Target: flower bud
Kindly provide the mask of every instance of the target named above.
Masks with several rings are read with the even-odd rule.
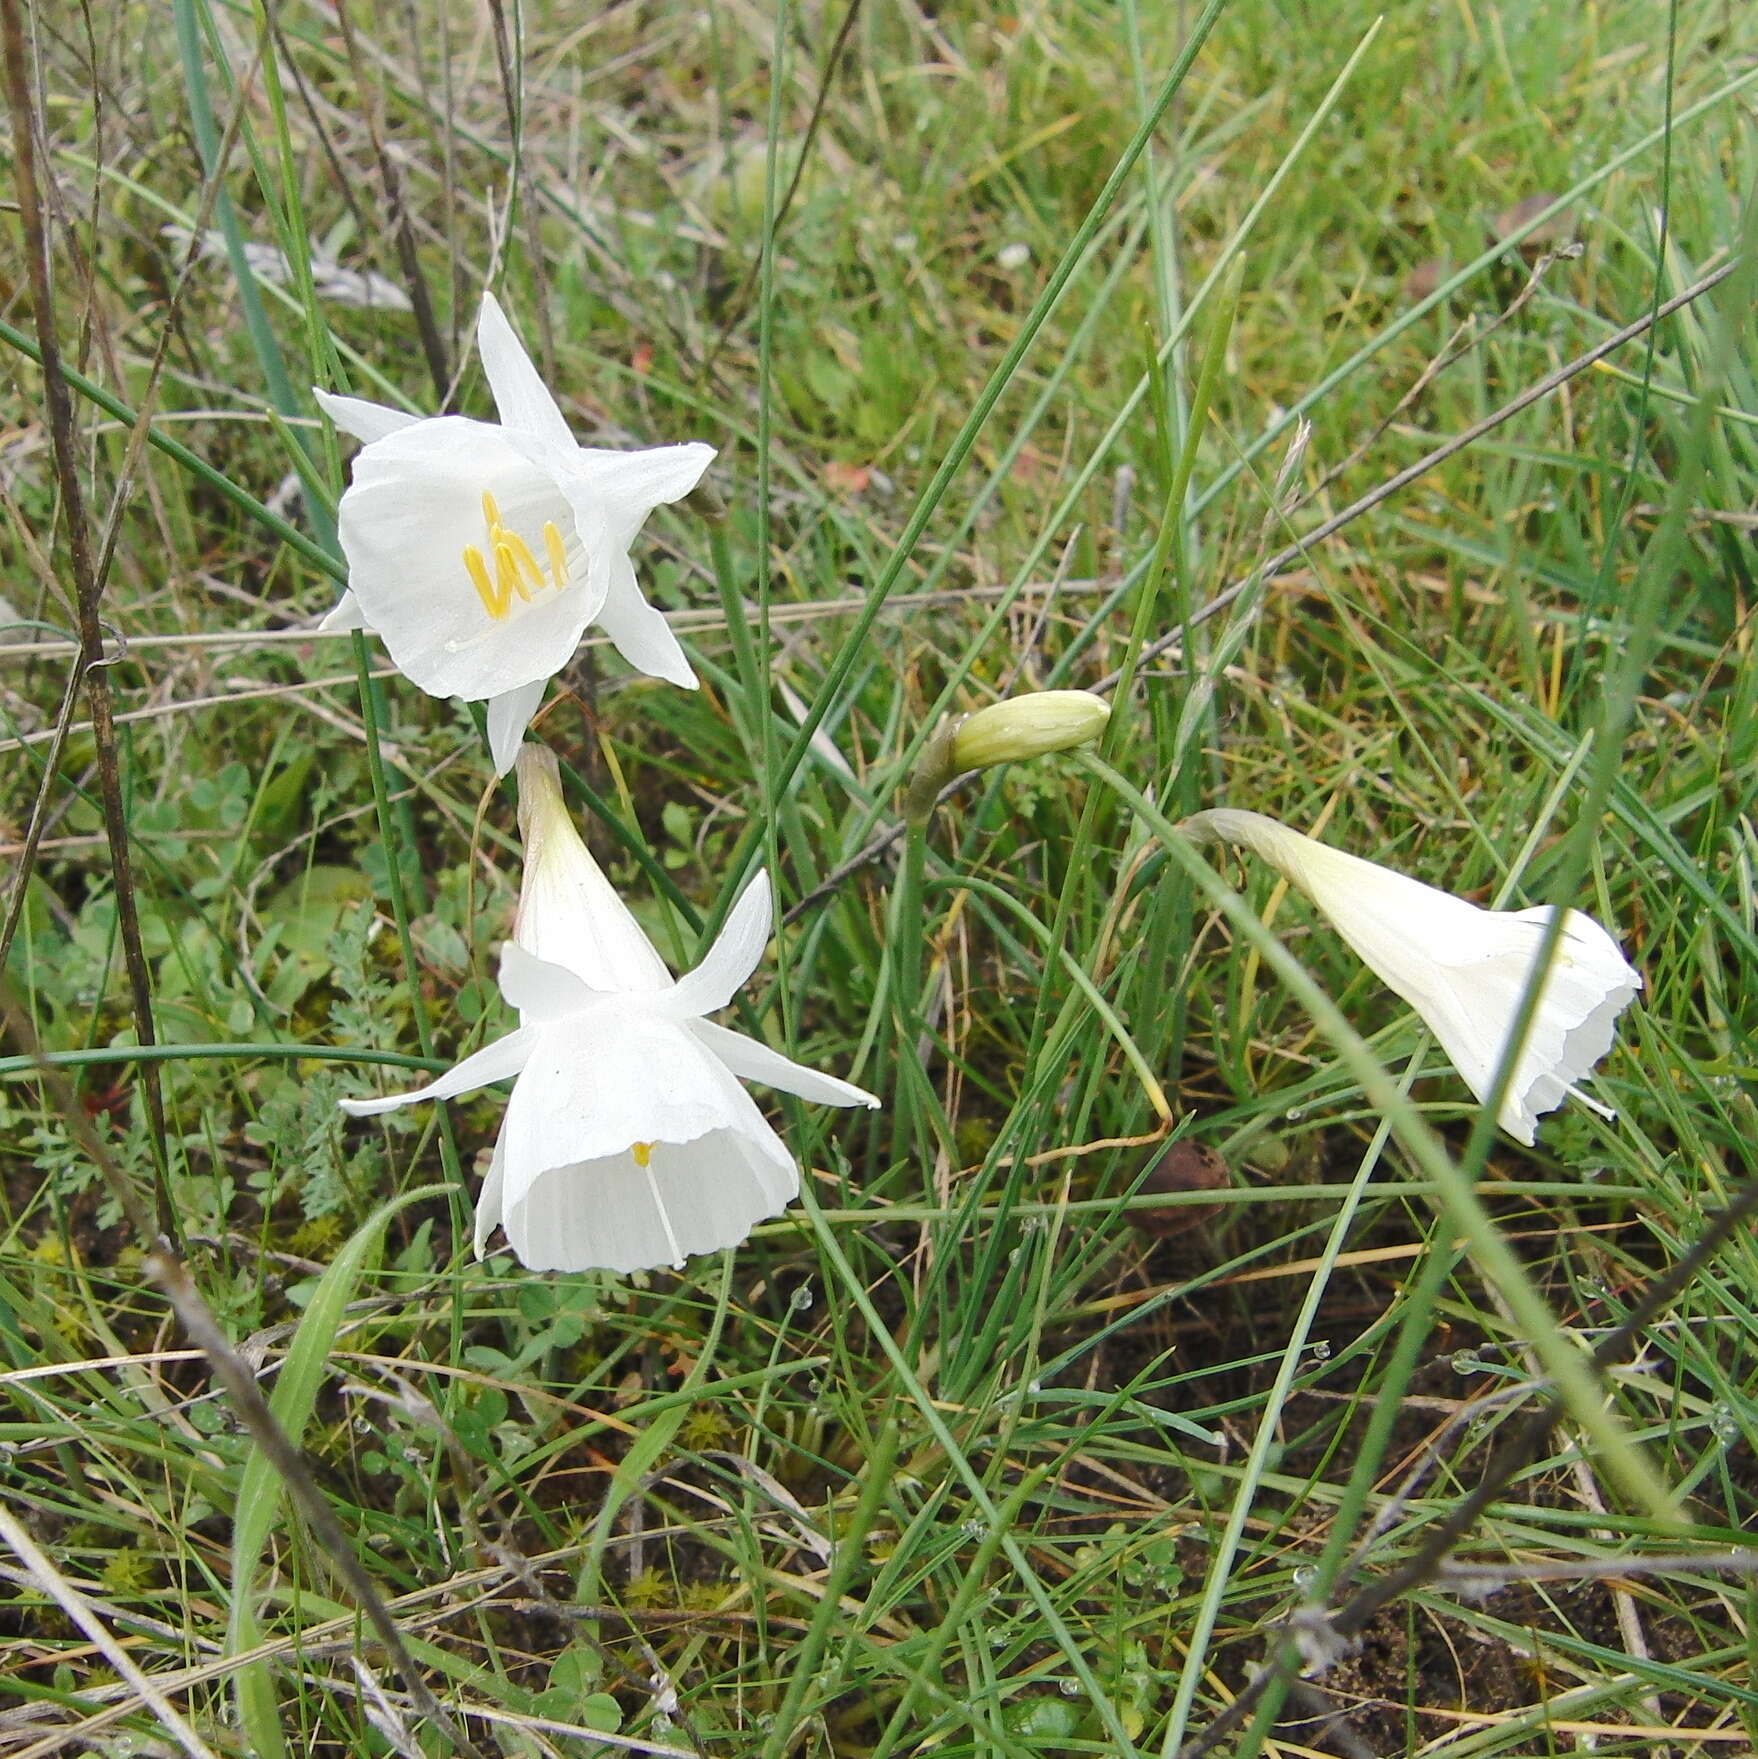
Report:
[[[952,741],[951,759],[954,770],[982,769],[1073,747],[1097,738],[1110,718],[1110,705],[1101,698],[1086,691],[1062,690],[1033,693],[1003,701],[973,712],[958,725]]]

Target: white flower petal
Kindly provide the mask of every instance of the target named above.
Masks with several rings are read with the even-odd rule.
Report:
[[[327,632],[343,632],[369,628],[353,591],[345,589],[335,606],[315,626],[317,630]]]
[[[574,441],[567,422],[491,292],[483,293],[477,333],[479,355],[503,424],[534,436],[548,445],[573,448]]]
[[[557,761],[547,747],[531,742],[518,755],[519,823],[526,854],[514,939],[527,953],[571,970],[594,991],[625,993],[651,992],[671,986],[672,974],[589,853],[561,796]]]
[[[541,678],[490,699],[487,706],[486,722],[492,762],[497,776],[503,776],[513,768],[526,731],[546,691],[549,679]]]
[[[798,1064],[756,1040],[706,1020],[690,1020],[688,1030],[736,1076],[819,1103],[837,1106],[861,1105],[874,1110],[882,1103],[876,1096],[855,1085]]]
[[[607,561],[607,591],[595,621],[624,660],[637,672],[664,680],[685,689],[698,689],[699,681],[678,640],[662,612],[648,602],[642,594],[627,554],[612,552]]]
[[[599,609],[568,504],[548,477],[511,445],[496,427],[458,417],[439,417],[413,424],[365,448],[355,459],[353,481],[339,508],[339,533],[350,571],[349,582],[367,624],[380,634],[399,670],[428,692],[480,701],[550,677],[570,659],[586,626]],[[511,591],[498,618],[485,604],[468,563],[472,554],[494,587],[500,585],[483,496],[491,497],[502,531],[513,534],[535,562],[537,583],[522,573],[527,597]],[[563,550],[562,586],[556,587],[548,532]]]
[[[1216,839],[1245,845],[1307,893],[1365,964],[1419,1013],[1471,1091],[1481,1100],[1489,1091],[1516,1021],[1551,917],[1548,905],[1516,912],[1492,911],[1316,841],[1257,813],[1220,809],[1197,814],[1185,827],[1198,840]],[[1560,1105],[1612,1046],[1616,1018],[1643,981],[1602,925],[1572,909],[1565,920],[1498,1114],[1499,1125],[1528,1146],[1535,1140],[1537,1115]]]
[[[504,1150],[501,1138],[497,1136],[482,1190],[475,1207],[474,1228],[474,1256],[479,1261],[484,1257],[486,1243],[491,1233],[502,1224],[501,1196],[504,1178]]]
[[[497,1194],[503,1221],[520,1260],[534,1268],[645,1268],[736,1243],[755,1220],[779,1210],[797,1192],[798,1168],[731,1073],[678,1025],[640,1008],[606,1005],[543,1027],[509,1103],[502,1135],[503,1171]]]
[[[362,399],[328,392],[314,387],[314,395],[320,407],[338,429],[363,442],[371,443],[413,424],[421,418],[408,413]]]
[[[676,502],[695,490],[716,455],[715,449],[700,441],[627,451],[577,447],[560,484],[575,506],[583,532],[602,528],[614,549],[625,553],[652,511],[659,506]]]
[[[770,884],[766,872],[759,871],[745,887],[716,939],[698,966],[661,995],[655,1003],[669,1018],[680,1020],[698,1018],[726,1007],[754,973],[771,936],[773,922]]]
[[[637,1143],[690,1141],[715,1129],[761,1121],[761,1115],[735,1079],[680,1026],[641,1007],[605,1005],[535,1027],[535,1042],[509,1103],[504,1134],[507,1152],[505,1206],[509,1211],[540,1173],[552,1167],[621,1155]]]
[[[601,999],[573,970],[533,955],[511,940],[502,945],[498,982],[504,998],[521,1014],[522,1020],[532,1024],[547,1024],[582,1012]]]
[[[454,1097],[521,1073],[538,1042],[535,1032],[522,1027],[476,1051],[425,1087],[406,1093],[368,1100],[344,1100],[338,1103],[347,1114],[359,1117],[379,1114],[421,1101]]]
[[[621,1273],[670,1265],[680,1268],[687,1257],[738,1245],[758,1222],[782,1211],[798,1190],[798,1169],[765,1125],[766,1142],[732,1129],[716,1130],[682,1145],[655,1143],[644,1168],[629,1154],[552,1169],[536,1178],[520,1201],[507,1207],[504,1217],[508,1238],[521,1262],[530,1269],[572,1271],[600,1267]]]

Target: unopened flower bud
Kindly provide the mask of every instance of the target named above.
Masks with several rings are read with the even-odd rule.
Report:
[[[951,759],[955,770],[982,769],[1066,749],[1096,739],[1110,718],[1110,704],[1092,693],[1073,689],[1034,693],[1002,701],[972,713],[959,724],[952,742]]]

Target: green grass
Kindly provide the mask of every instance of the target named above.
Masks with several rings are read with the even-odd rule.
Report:
[[[104,605],[175,1198],[193,1280],[295,1439],[432,1693],[484,1754],[643,1750],[736,1755],[1170,1753],[1203,1730],[1345,1562],[1379,1577],[1467,1496],[1544,1373],[1612,1328],[1752,1174],[1758,684],[1749,657],[1758,408],[1745,271],[1272,573],[1265,557],[1751,243],[1757,28],[1740,7],[1228,4],[1169,94],[1198,6],[863,7],[771,253],[761,241],[807,138],[840,12],[527,5],[504,91],[489,11],[179,5],[88,42],[73,21],[34,20],[62,346],[76,380],[86,497],[102,529],[143,407],[153,439],[119,512]],[[538,1276],[470,1257],[468,1220],[499,1096],[350,1123],[335,1104],[472,1049],[506,1024],[492,972],[519,885],[517,822],[469,717],[308,626],[334,600],[333,511],[347,465],[304,392],[312,382],[429,410],[437,400],[413,316],[321,302],[310,252],[403,282],[388,154],[460,409],[488,412],[468,337],[487,274],[586,441],[716,443],[713,493],[652,520],[636,561],[704,677],[694,696],[580,658],[543,718],[602,861],[675,966],[688,964],[758,862],[795,914],[743,1005],[771,1043],[887,1095],[877,1115],[779,1107],[809,1189],[735,1253],[646,1276]],[[43,1562],[0,1543],[0,1752],[177,1750],[115,1661],[117,1644],[214,1753],[442,1753],[449,1748],[169,1312],[84,1143],[19,1043],[0,1060],[0,1503]],[[1224,1750],[1537,1754],[1753,1743],[1751,1578],[1632,1562],[1741,1544],[1758,1510],[1758,1245],[1741,1230],[1492,1505],[1458,1555],[1507,1577],[1487,1598],[1425,1582],[1376,1617],[1359,1649]],[[1572,901],[1613,926],[1647,979],[1597,1086],[1620,1115],[1553,1114],[1532,1151],[1488,1132],[1418,1025],[1297,897],[1226,861],[1247,913],[1168,848],[1155,820],[1223,801],[1268,812],[1481,902]],[[0,461],[0,840],[25,903],[4,970],[108,1153],[144,1193],[155,1173],[84,700],[52,764],[75,623],[25,278],[8,268],[0,338],[16,398]],[[1141,802],[1071,756],[986,773],[934,820],[914,941],[895,932],[896,848],[828,883],[883,830],[939,714],[1032,687],[1091,687],[1165,635],[1119,695],[1102,757]],[[1159,1093],[1233,1181],[1182,1234],[1142,1228]],[[292,279],[255,287],[221,257],[181,273],[172,220],[282,249]],[[1540,273],[1490,223],[1533,196],[1564,204]],[[927,1083],[902,1081],[898,1046],[929,1022]],[[17,858],[41,790],[44,838],[28,873]]]

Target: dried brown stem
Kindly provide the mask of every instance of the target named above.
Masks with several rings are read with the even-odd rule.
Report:
[[[16,193],[43,374],[51,446],[67,535],[80,645],[76,669],[88,692],[104,820],[116,893],[119,929],[137,1039],[143,1046],[156,1043],[150,978],[140,932],[101,621],[102,584],[95,562],[79,467],[78,444],[71,394],[63,374],[56,326],[49,239],[40,199],[36,145],[38,111],[31,77],[29,48],[19,0],[0,0],[0,19],[14,147]],[[155,1166],[160,1230],[176,1239],[177,1219],[169,1188],[168,1143],[159,1071],[149,1064],[140,1073]]]
[[[337,1571],[388,1651],[416,1708],[440,1729],[466,1759],[483,1757],[430,1691],[391,1614],[296,1449],[271,1411],[251,1368],[226,1339],[171,1240],[159,1229],[127,1176],[101,1140],[63,1072],[45,1058],[29,1017],[4,977],[0,973],[0,1020],[35,1063],[50,1100],[147,1247],[144,1269],[159,1286],[190,1339],[203,1353],[238,1415],[307,1522],[328,1563]],[[17,0],[0,0],[8,11]]]
[[[1306,1608],[1295,1621],[1323,1651],[1348,1645],[1385,1606],[1438,1578],[1451,1551],[1519,1474],[1529,1466],[1564,1413],[1562,1400],[1548,1394],[1492,1456],[1476,1486],[1447,1516],[1429,1529],[1421,1547],[1399,1567],[1362,1586],[1332,1614],[1321,1608]],[[1623,1321],[1605,1335],[1591,1353],[1592,1366],[1601,1371],[1615,1362],[1672,1303],[1736,1231],[1758,1211],[1758,1179],[1745,1184],[1665,1275],[1657,1279]],[[1288,1642],[1275,1660],[1259,1669],[1222,1713],[1179,1749],[1178,1759],[1200,1759],[1242,1726],[1273,1687],[1292,1678],[1300,1660],[1298,1648]],[[1713,1568],[1729,1554],[1723,1549],[1705,1553],[1704,1568]]]

